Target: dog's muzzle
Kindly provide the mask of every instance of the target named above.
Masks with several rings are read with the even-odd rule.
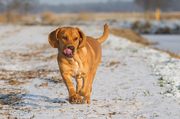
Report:
[[[71,58],[72,58],[75,50],[75,47],[73,46],[68,46],[64,48],[63,53],[66,57]]]

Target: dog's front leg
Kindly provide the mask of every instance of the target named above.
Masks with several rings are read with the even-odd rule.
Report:
[[[78,95],[83,85],[83,80],[81,76],[82,75],[77,75],[76,77],[76,81],[77,85],[76,86],[76,91]]]
[[[84,103],[90,104],[90,99],[92,88],[93,79],[94,79],[96,71],[96,67],[94,67],[94,69],[90,71],[87,75],[85,75],[83,79],[84,83],[83,81],[83,87],[80,91],[80,96],[81,94],[84,98]]]
[[[77,94],[73,85],[73,82],[71,80],[72,78],[70,74],[68,73],[63,73],[62,76],[68,90],[69,94],[69,102],[73,104],[75,103],[78,104],[83,102],[81,101],[83,101],[81,96],[78,94]]]
[[[80,93],[80,95],[85,97],[87,93],[88,85],[88,79],[87,75],[85,75],[82,77],[83,81],[83,85],[79,93]]]

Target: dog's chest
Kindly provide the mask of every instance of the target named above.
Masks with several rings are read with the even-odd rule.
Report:
[[[79,62],[74,61],[74,69],[73,70],[75,75],[79,73],[81,73],[81,69],[78,63]]]
[[[82,70],[82,66],[80,66],[80,64],[76,61],[75,60],[71,62],[72,68],[72,72],[73,76],[79,75],[79,74],[83,73]]]

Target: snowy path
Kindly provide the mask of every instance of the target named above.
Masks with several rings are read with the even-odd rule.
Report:
[[[56,49],[52,49],[48,44],[47,39],[48,32],[54,29],[54,27],[30,26],[32,27],[22,26],[0,26],[0,31],[5,32],[12,31],[13,28],[16,29],[11,36],[1,38],[0,43],[0,119],[4,119],[8,118],[13,119],[15,118],[20,119],[70,119],[78,119],[95,118],[102,119],[106,118],[121,119],[180,119],[180,60],[172,59],[167,55],[140,45],[132,43],[122,38],[111,35],[106,43],[103,44],[103,60],[101,65],[98,70],[93,87],[92,101],[90,105],[72,105],[67,102],[67,90],[59,75],[56,59]],[[101,31],[94,31],[94,27],[81,26],[82,30],[90,35],[97,36],[101,34]]]

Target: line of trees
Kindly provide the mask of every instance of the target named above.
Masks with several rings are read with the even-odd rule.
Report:
[[[144,11],[149,11],[159,9],[163,10],[167,10],[172,8],[172,6],[176,7],[178,7],[176,6],[180,4],[180,0],[135,0],[135,2],[138,6],[139,4],[139,7],[142,7]]]
[[[33,8],[37,6],[39,2],[38,0],[0,0],[0,11],[5,12],[17,12],[22,14],[26,14],[30,12],[32,12]]]
[[[79,4],[71,4],[67,5],[59,4],[55,5],[45,4],[40,4],[39,0],[0,0],[0,12],[5,12],[9,13],[13,12],[17,12],[21,14],[36,13],[46,11],[51,11],[60,13],[61,12],[79,12],[83,11],[102,12],[110,12],[127,11],[127,12],[131,11],[135,11],[139,12],[144,11],[149,11],[153,10],[153,11],[158,8],[162,10],[168,11],[175,10],[180,10],[180,0],[134,0],[134,2],[126,2],[128,1],[123,2],[119,0],[109,0],[105,3],[100,3],[102,4],[96,3],[83,3],[83,5],[80,1]]]

